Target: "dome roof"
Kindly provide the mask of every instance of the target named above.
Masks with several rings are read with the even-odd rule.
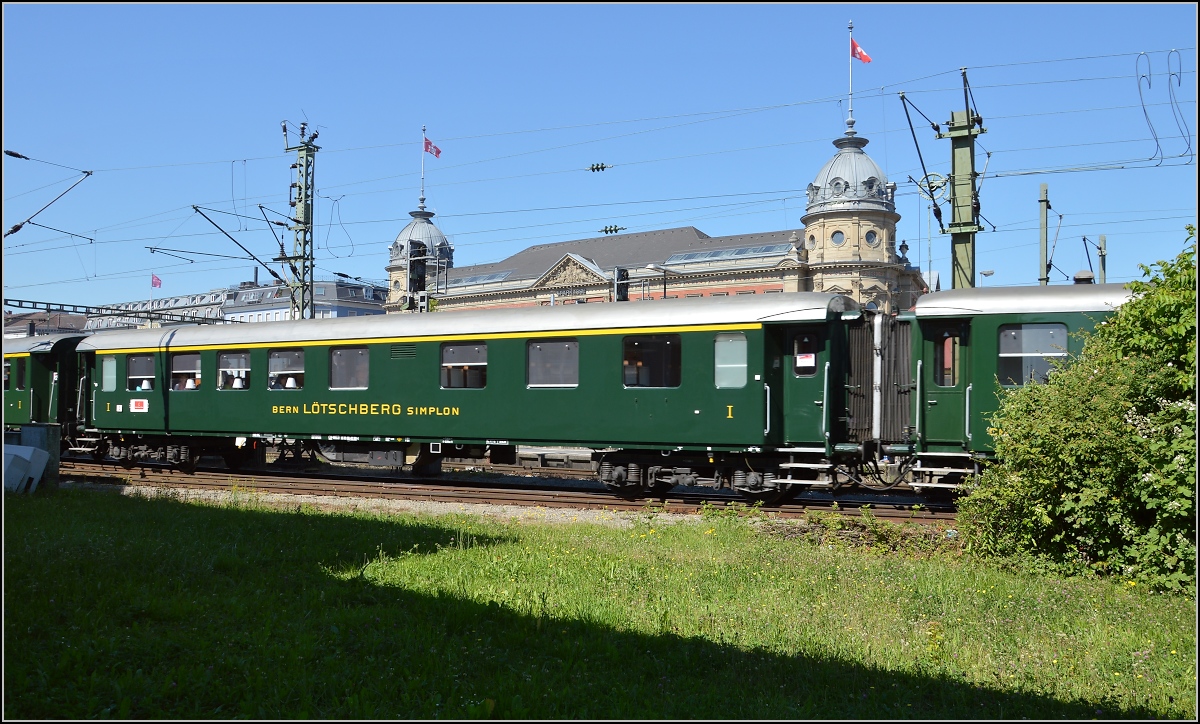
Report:
[[[409,255],[413,241],[422,244],[427,252],[436,249],[447,250],[451,249],[450,243],[440,229],[431,222],[434,212],[426,211],[422,202],[419,210],[409,212],[413,219],[398,235],[390,248],[390,256],[392,260],[403,259]],[[443,251],[443,258],[450,256]]]
[[[839,150],[822,168],[808,187],[807,214],[832,211],[857,210],[880,210],[894,213],[894,185],[889,185],[887,177],[873,159],[863,151],[869,140],[857,136],[851,119],[845,135],[832,142]]]

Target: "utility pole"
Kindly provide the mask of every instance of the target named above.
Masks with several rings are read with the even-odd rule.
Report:
[[[1102,284],[1106,283],[1106,258],[1107,254],[1106,245],[1106,235],[1100,234],[1099,239],[1098,257],[1099,277],[1098,282]]]
[[[1038,277],[1039,285],[1046,286],[1049,280],[1048,247],[1048,212],[1050,208],[1050,203],[1048,197],[1048,185],[1044,183],[1040,185],[1040,198],[1039,202],[1040,212],[1039,261]]]
[[[319,131],[307,135],[307,123],[300,123],[300,143],[295,146],[288,146],[287,121],[282,121],[282,126],[285,142],[285,152],[297,151],[297,162],[291,166],[296,172],[296,179],[289,188],[289,206],[294,209],[289,228],[294,234],[292,255],[286,255],[281,243],[280,256],[273,260],[285,264],[291,301],[290,312],[292,319],[310,319],[314,317],[314,270],[313,221],[312,212],[315,193],[315,154],[321,149],[315,144]]]
[[[953,111],[945,133],[938,133],[937,138],[949,138],[952,142],[951,173],[949,185],[952,215],[949,227],[952,243],[952,288],[972,288],[975,284],[975,234],[984,228],[977,223],[980,207],[977,193],[975,165],[975,137],[987,131],[982,126],[982,118],[971,109],[966,68],[962,68],[965,110],[961,112]]]

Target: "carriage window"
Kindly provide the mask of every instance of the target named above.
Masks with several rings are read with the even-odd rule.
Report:
[[[235,390],[248,389],[250,382],[250,356],[248,351],[222,353],[218,354],[218,371],[217,388],[223,390]]]
[[[1042,323],[1002,325],[999,330],[997,373],[1001,386],[1020,386],[1028,383],[1045,381],[1053,367],[1053,360],[1067,357],[1067,329],[1065,324]]]
[[[817,370],[817,355],[819,348],[819,340],[815,334],[799,334],[794,341],[794,375],[798,377],[810,377],[815,375]]]
[[[127,389],[133,391],[149,391],[154,389],[154,361],[152,355],[130,355],[127,359]]]
[[[286,390],[297,389],[302,389],[304,385],[304,350],[288,349],[290,350],[273,350],[268,353],[268,388],[273,390],[282,389]]]
[[[171,390],[194,390],[200,387],[201,377],[200,354],[196,353],[171,355]]]
[[[958,332],[946,331],[935,343],[934,381],[937,386],[950,387],[957,385],[960,350],[960,336]]]
[[[550,340],[530,341],[527,346],[528,375],[527,379],[529,387],[577,387],[579,379],[579,353],[577,340]]]
[[[6,391],[11,389],[22,390],[26,389],[26,376],[27,360],[23,357],[18,357],[11,361],[5,360],[4,365],[4,388]]]
[[[623,378],[625,387],[655,387],[660,388],[679,387],[681,380],[681,339],[679,335],[643,335],[625,337],[623,347]]]
[[[747,340],[743,333],[716,334],[714,351],[715,371],[714,383],[716,388],[745,388],[747,381]]]
[[[443,344],[441,350],[441,387],[449,389],[460,388],[472,388],[477,389],[486,387],[487,369],[487,347],[485,342],[478,344]]]
[[[369,377],[369,359],[367,347],[352,347],[350,348],[338,348],[330,350],[330,389],[367,389]]]
[[[110,392],[117,390],[117,365],[115,356],[105,356],[101,358],[101,391]]]

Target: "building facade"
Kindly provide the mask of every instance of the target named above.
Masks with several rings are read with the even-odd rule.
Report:
[[[932,287],[906,257],[907,246],[896,241],[895,185],[863,149],[869,141],[859,136],[850,117],[844,135],[832,142],[837,150],[808,186],[808,199],[801,229],[712,237],[692,226],[533,246],[496,263],[454,267],[452,246],[425,209],[423,195],[411,221],[391,245],[388,265],[389,293],[386,309],[390,313],[414,311],[420,290],[435,300],[438,311],[613,301],[617,295],[617,270],[625,270],[630,302],[679,297],[715,297],[795,291],[817,291],[849,295],[865,307],[891,312],[911,308],[918,296]]]

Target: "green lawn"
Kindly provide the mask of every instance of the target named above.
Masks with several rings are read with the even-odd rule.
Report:
[[[631,526],[509,523],[484,518],[329,514],[302,507],[274,511],[253,502],[219,506],[65,489],[50,496],[4,497],[5,621],[4,718],[394,718],[1195,718],[1196,611],[1194,599],[1149,595],[1122,581],[1064,580],[1006,573],[951,553],[899,554],[836,543],[814,544],[819,535],[787,535],[799,529],[724,516],[668,524],[643,516]]]

